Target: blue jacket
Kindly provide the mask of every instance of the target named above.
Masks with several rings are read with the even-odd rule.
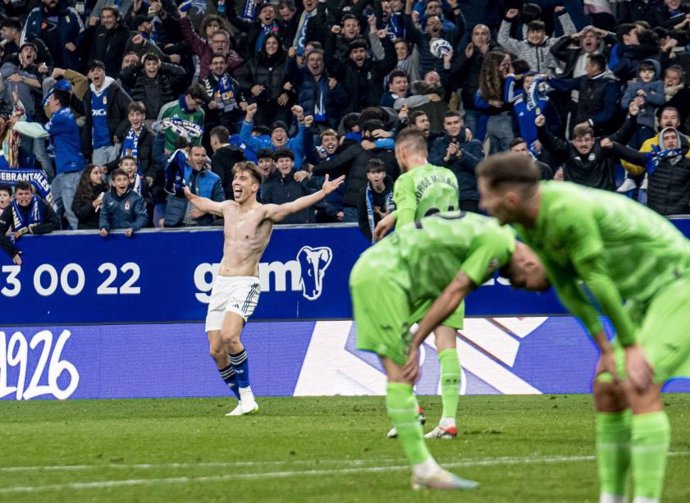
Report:
[[[99,228],[108,230],[115,229],[123,229],[132,228],[135,232],[145,226],[148,222],[148,218],[145,201],[141,195],[129,189],[122,196],[118,196],[114,188],[105,193],[101,209],[99,221]]]
[[[55,157],[56,173],[60,174],[78,171],[82,170],[85,165],[85,161],[81,153],[82,148],[81,145],[79,129],[73,114],[70,108],[66,107],[60,109],[53,114],[50,120],[45,127],[49,134],[55,151]]]
[[[73,7],[69,7],[65,0],[60,0],[60,13],[57,26],[59,40],[64,68],[73,69],[79,71],[81,70],[80,46],[85,33],[85,27],[77,11]],[[21,40],[29,42],[36,38],[42,38],[43,25],[43,5],[39,3],[39,6],[32,9],[27,16]],[[73,43],[77,48],[73,53],[65,48],[67,43]],[[56,64],[61,63],[56,60]]]
[[[252,137],[253,124],[246,121],[243,121],[240,133],[240,138],[255,155],[262,149],[267,149],[274,151],[278,149],[273,145],[270,136],[264,136]],[[293,152],[295,157],[294,168],[296,171],[302,168],[304,153],[304,146],[305,128],[304,124],[299,124],[297,134],[288,140],[285,147]]]
[[[198,171],[193,170],[188,164],[184,171],[184,181],[186,186],[192,187],[193,192],[202,197],[208,198],[216,202],[221,202],[225,200],[225,195],[220,177],[209,169]],[[171,194],[168,197],[165,215],[165,227],[173,227],[181,225],[185,216],[188,203],[186,199]],[[195,225],[203,226],[207,226],[213,223],[214,216],[210,214],[205,214],[200,218],[195,220]]]

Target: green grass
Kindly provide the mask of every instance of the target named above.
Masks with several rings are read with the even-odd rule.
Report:
[[[483,484],[475,493],[412,492],[409,488],[409,471],[398,442],[384,437],[389,427],[382,397],[332,398],[260,398],[261,413],[250,417],[228,418],[223,416],[233,405],[229,400],[205,399],[1,402],[0,409],[0,502],[189,502],[210,501],[363,502],[460,501],[469,503],[574,502],[597,502],[597,485],[593,443],[593,416],[590,396],[460,397],[460,434],[456,441],[432,441],[429,446],[437,460],[454,471]],[[690,502],[690,395],[670,395],[665,398],[673,429],[664,502]],[[439,418],[440,398],[421,397],[431,424]]]

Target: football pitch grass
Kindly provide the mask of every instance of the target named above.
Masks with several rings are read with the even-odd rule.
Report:
[[[67,401],[1,402],[0,416],[0,501],[15,502],[221,502],[385,502],[452,501],[492,503],[553,502],[596,502],[598,490],[594,454],[594,416],[589,395],[548,395],[540,396],[483,396],[461,397],[459,408],[459,435],[456,441],[429,440],[431,453],[448,469],[481,483],[479,490],[467,492],[411,491],[409,470],[398,441],[385,438],[389,425],[382,397],[260,398],[260,413],[243,417],[223,417],[234,405],[230,399],[81,400]],[[690,395],[666,395],[665,399],[673,430],[664,502],[690,502]],[[426,432],[439,419],[440,397],[420,397],[428,418]]]

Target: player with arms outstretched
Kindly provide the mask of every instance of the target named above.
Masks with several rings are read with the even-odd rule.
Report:
[[[386,401],[387,410],[412,469],[412,488],[453,489],[471,489],[477,486],[476,482],[465,480],[442,469],[428,451],[417,415],[418,406],[412,388],[414,381],[403,374],[411,340],[410,323],[415,308],[425,302],[435,299],[450,285],[460,285],[461,289],[454,305],[446,313],[446,317],[451,315],[467,294],[490,277],[497,268],[509,263],[526,276],[541,269],[541,264],[528,247],[516,241],[512,230],[500,226],[494,219],[473,213],[450,212],[439,213],[398,229],[395,233],[365,251],[355,265],[350,276],[350,287],[357,333],[357,349],[375,352],[380,358],[388,379]],[[439,317],[432,329],[444,322],[445,317]]]
[[[396,140],[396,159],[403,173],[395,182],[394,191],[395,212],[383,219],[375,229],[374,238],[381,239],[394,225],[399,228],[414,221],[441,211],[453,211],[459,207],[459,192],[457,178],[451,170],[430,164],[427,159],[428,149],[426,139],[422,131],[414,126],[403,130]],[[436,349],[441,368],[441,392],[443,408],[439,424],[426,434],[426,438],[454,439],[457,435],[456,416],[459,397],[459,385],[461,374],[461,368],[456,346],[457,329],[463,329],[464,313],[464,304],[460,304],[455,313],[434,329]],[[415,307],[411,319],[412,323],[419,321],[431,305],[432,299]],[[398,431],[394,428],[388,433],[388,437],[395,437]]]
[[[344,175],[330,182],[327,175],[321,190],[315,193],[281,205],[259,203],[256,196],[261,184],[262,174],[253,162],[241,162],[234,165],[232,186],[234,201],[215,202],[194,194],[185,186],[184,194],[198,211],[224,217],[224,244],[223,255],[210,299],[205,328],[208,334],[211,354],[223,380],[239,400],[237,407],[226,415],[237,416],[259,411],[249,383],[249,368],[247,354],[240,338],[244,325],[255,309],[260,292],[258,273],[259,261],[269,242],[273,226],[289,215],[303,210],[317,203],[343,183]]]
[[[477,170],[481,198],[480,206],[503,223],[513,223],[520,235],[541,258],[549,278],[564,305],[581,319],[601,350],[594,386],[594,399],[596,410],[596,446],[599,470],[601,503],[626,503],[626,483],[631,470],[635,503],[657,503],[661,498],[670,434],[670,425],[661,400],[661,386],[673,376],[690,376],[690,243],[667,219],[624,196],[567,183],[539,182],[539,171],[529,159],[512,154],[500,154],[484,160]],[[597,303],[616,329],[617,337],[609,343],[593,303]]]

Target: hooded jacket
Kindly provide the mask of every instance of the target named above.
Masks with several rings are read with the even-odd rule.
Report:
[[[559,64],[550,50],[560,38],[545,37],[540,45],[533,45],[526,40],[520,40],[509,38],[512,20],[504,19],[501,23],[497,38],[497,43],[511,53],[528,62],[531,70],[541,73],[553,75],[555,69]],[[567,12],[564,11],[557,16],[563,28],[564,37],[569,37],[569,35],[576,32],[576,28]]]
[[[625,165],[626,169],[636,174],[646,171],[648,175],[647,206],[663,215],[690,214],[690,146],[688,138],[681,134],[674,128],[665,128],[657,136],[646,141],[640,151],[614,143],[614,150],[621,158],[637,166]],[[669,150],[661,148],[664,132],[673,131],[677,138],[678,149]]]

